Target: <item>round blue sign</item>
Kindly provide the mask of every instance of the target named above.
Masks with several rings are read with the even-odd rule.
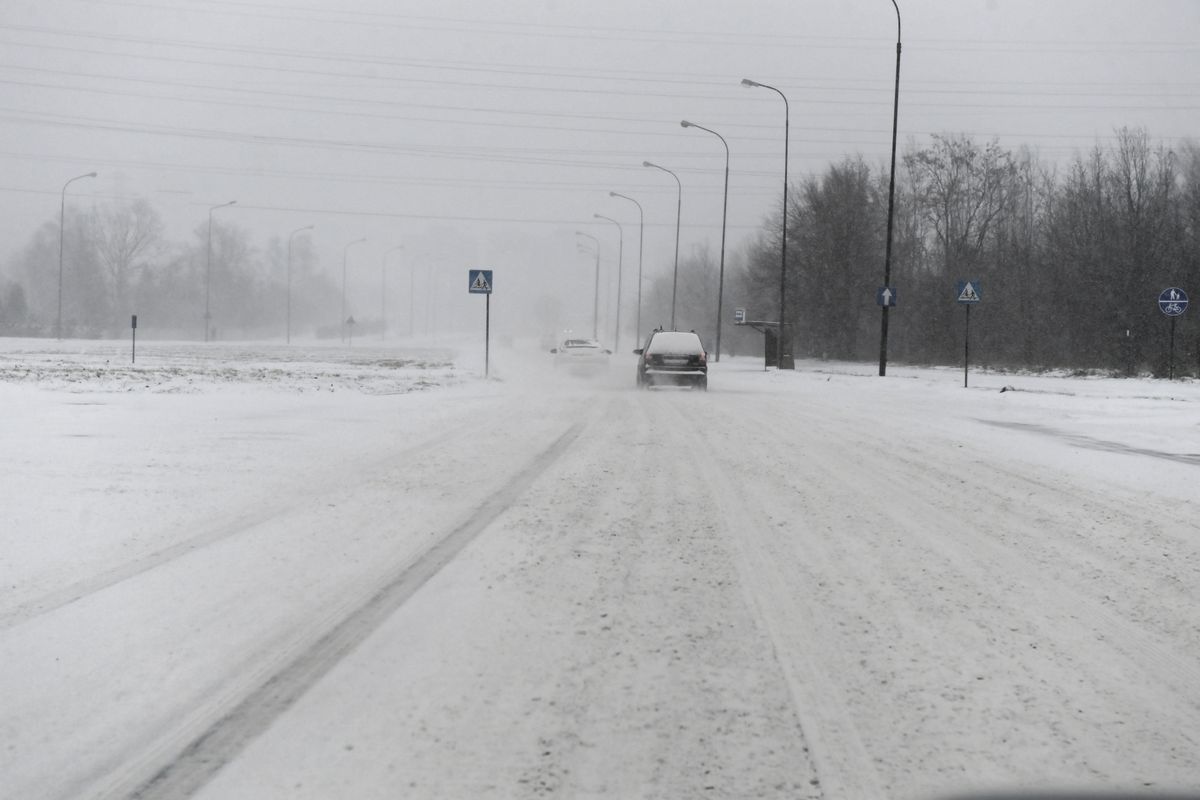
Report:
[[[1172,287],[1167,289],[1163,290],[1158,299],[1160,309],[1164,315],[1171,317],[1182,316],[1188,305],[1188,297],[1185,291],[1177,287]]]

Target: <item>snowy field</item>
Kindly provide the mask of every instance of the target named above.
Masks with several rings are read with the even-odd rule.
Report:
[[[831,798],[928,798],[990,790],[1089,789],[1200,793],[1200,383],[975,373],[964,390],[961,370],[897,367],[882,381],[872,365],[798,363],[795,373],[766,371],[752,358],[712,364],[709,392],[635,391],[632,355],[592,381],[555,374],[548,353],[493,348],[490,380],[483,380],[482,346],[141,343],[133,365],[128,343],[0,339],[0,588],[0,796],[6,800],[104,798]]]

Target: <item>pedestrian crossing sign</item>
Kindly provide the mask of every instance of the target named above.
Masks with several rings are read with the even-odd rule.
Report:
[[[958,293],[957,302],[967,304],[975,304],[980,302],[980,285],[978,281],[960,281],[958,284]]]
[[[491,294],[493,283],[493,270],[471,269],[469,272],[469,293]]]

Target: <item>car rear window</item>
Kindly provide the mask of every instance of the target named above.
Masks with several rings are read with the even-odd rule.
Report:
[[[697,334],[689,332],[664,331],[654,335],[646,352],[653,354],[671,353],[684,354],[693,354],[703,352],[703,347]]]

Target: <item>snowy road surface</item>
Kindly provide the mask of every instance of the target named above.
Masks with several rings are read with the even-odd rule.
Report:
[[[795,374],[765,372],[751,359],[712,365],[710,392],[634,392],[632,361],[597,382],[557,377],[537,354],[499,353],[489,383],[469,360],[432,350],[143,345],[134,369],[115,345],[25,342],[0,344],[3,522],[0,546],[0,798],[203,798],[700,797],[921,798],[992,788],[1200,789],[1200,384],[979,375],[967,391],[954,371],[900,369],[881,381],[865,366],[802,364]]]

